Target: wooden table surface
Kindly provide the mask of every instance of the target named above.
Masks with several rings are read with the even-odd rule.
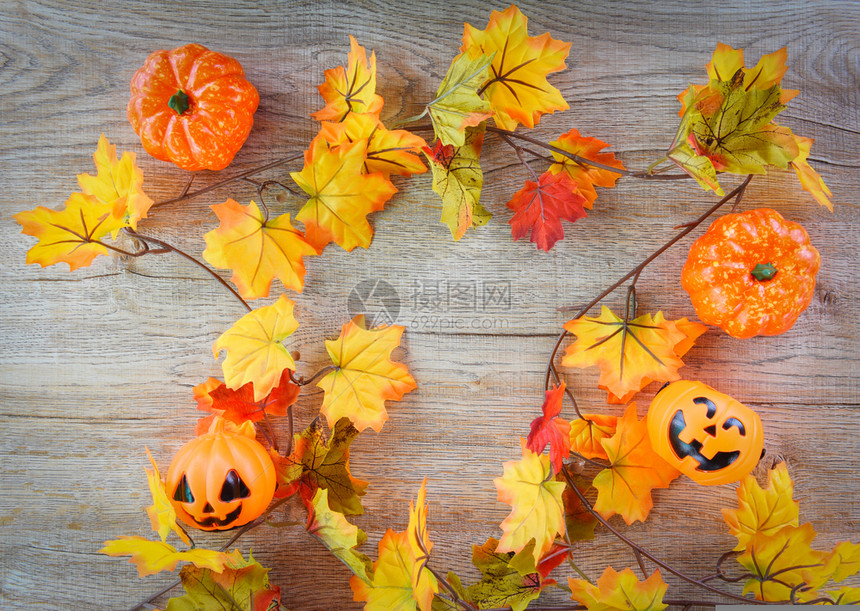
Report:
[[[158,201],[180,192],[187,174],[146,155],[125,117],[129,78],[151,51],[195,41],[239,59],[262,99],[246,146],[222,176],[232,175],[305,148],[318,126],[308,115],[323,106],[316,90],[324,70],[344,63],[351,35],[377,53],[384,119],[390,123],[419,112],[435,90],[460,44],[464,21],[483,29],[495,4],[476,1],[303,2],[201,0],[197,2],[6,0],[0,8],[0,302],[3,348],[0,360],[0,606],[4,609],[122,609],[172,581],[174,573],[140,579],[131,563],[97,554],[103,541],[122,535],[148,535],[145,443],[165,470],[174,452],[190,438],[197,417],[191,387],[221,372],[210,351],[213,340],[245,312],[221,287],[178,257],[100,258],[89,269],[25,266],[25,252],[33,243],[11,216],[39,205],[58,208],[76,187],[75,174],[93,171],[91,154],[102,132],[121,150],[137,151],[148,194]],[[426,476],[434,567],[475,579],[470,547],[498,535],[509,507],[497,501],[493,481],[519,453],[519,439],[540,409],[545,362],[565,318],[557,306],[584,304],[717,199],[687,181],[659,185],[626,179],[601,194],[589,219],[565,227],[567,238],[547,254],[511,237],[506,202],[527,176],[498,139],[487,136],[483,202],[496,218],[456,243],[439,220],[440,205],[427,174],[396,182],[400,193],[371,220],[376,232],[370,249],[347,253],[334,246],[309,261],[306,290],[294,297],[301,326],[288,344],[301,352],[300,374],[324,364],[323,339],[337,334],[350,315],[349,294],[359,282],[385,280],[401,296],[398,322],[406,327],[403,356],[419,387],[389,409],[391,419],[380,434],[363,433],[353,447],[353,474],[370,482],[363,515],[354,521],[369,534],[364,551],[373,556],[385,528],[404,529],[409,502]],[[692,82],[704,82],[704,66],[718,41],[745,48],[748,62],[786,45],[790,63],[784,86],[802,91],[778,121],[815,140],[811,161],[834,192],[835,214],[829,214],[801,190],[794,173],[777,171],[753,181],[743,206],[771,206],[806,227],[823,260],[812,304],[788,334],[739,341],[711,328],[687,357],[683,377],[704,380],[756,409],[764,422],[768,455],[789,461],[803,520],[813,522],[821,549],[860,533],[857,463],[860,405],[858,380],[860,187],[860,4],[853,2],[620,2],[522,2],[531,30],[573,43],[566,71],[550,77],[572,108],[544,118],[535,135],[547,141],[573,127],[610,143],[629,168],[644,168],[670,144],[678,120],[676,94]],[[718,555],[734,545],[718,509],[734,505],[734,485],[703,488],[683,478],[657,493],[651,518],[623,531],[659,556],[697,576],[711,573]],[[354,609],[347,570],[299,528],[259,527],[239,542],[266,566],[292,609]],[[140,228],[199,256],[204,233],[217,225],[208,205],[233,197],[244,203],[254,195],[251,185],[234,185],[184,203],[160,208]],[[639,281],[641,311],[663,310],[670,319],[695,315],[677,280],[691,237],[650,266]],[[453,301],[429,316],[422,301],[437,287],[510,287],[511,308],[485,308]],[[591,575],[636,564],[634,558],[609,532],[599,531],[596,540],[582,544],[575,560]],[[621,414],[596,388],[596,371],[569,370],[564,376],[587,410]],[[299,427],[317,414],[320,394],[303,394],[295,411]],[[664,573],[674,598],[702,595]],[[203,545],[218,545],[226,535],[200,536]],[[620,292],[603,302],[618,310],[624,298]],[[642,415],[657,385],[640,395]],[[202,172],[197,185],[213,183],[220,176]],[[285,179],[293,165],[265,175]],[[563,602],[561,591],[546,600]]]

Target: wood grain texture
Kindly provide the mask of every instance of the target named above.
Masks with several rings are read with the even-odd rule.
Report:
[[[31,243],[10,215],[40,205],[58,207],[76,187],[75,174],[92,171],[91,155],[101,132],[122,150],[137,151],[149,194],[157,200],[173,196],[184,186],[185,173],[146,156],[125,118],[129,78],[151,51],[195,41],[238,58],[262,96],[251,137],[223,176],[238,173],[304,148],[317,129],[309,114],[323,106],[316,90],[324,70],[344,62],[350,33],[378,56],[384,119],[390,122],[414,114],[430,99],[459,46],[464,20],[483,28],[493,6],[477,1],[329,2],[8,0],[0,6],[0,303],[4,351],[0,363],[0,608],[9,609],[123,609],[175,578],[172,574],[139,579],[133,565],[96,554],[103,541],[121,535],[148,535],[145,443],[162,466],[191,435],[196,416],[190,388],[221,370],[211,356],[211,343],[244,311],[222,288],[176,256],[99,260],[75,273],[23,264]],[[474,579],[470,547],[498,534],[507,506],[497,502],[493,484],[539,410],[545,362],[565,318],[556,307],[585,303],[715,200],[689,183],[651,184],[626,179],[601,195],[588,219],[565,227],[567,238],[547,254],[511,239],[505,203],[527,176],[498,140],[487,136],[483,203],[496,217],[486,226],[453,243],[426,175],[396,182],[400,193],[372,220],[376,233],[370,250],[347,253],[331,246],[321,258],[309,259],[306,291],[295,297],[301,326],[289,345],[303,354],[299,373],[310,373],[325,361],[322,339],[336,335],[349,316],[349,292],[361,280],[385,279],[402,296],[403,356],[420,387],[389,408],[391,418],[381,434],[363,433],[353,445],[353,473],[371,482],[358,525],[369,534],[365,551],[373,556],[385,528],[405,528],[409,501],[427,476],[434,568]],[[777,172],[752,181],[744,206],[769,205],[805,225],[824,258],[813,303],[789,334],[740,342],[711,329],[686,358],[683,376],[708,382],[758,410],[765,424],[768,455],[788,459],[801,501],[801,519],[813,522],[823,548],[860,532],[856,461],[860,383],[857,376],[860,303],[856,274],[860,229],[860,80],[860,5],[851,1],[678,3],[635,0],[600,3],[521,2],[532,31],[573,43],[567,70],[550,78],[572,106],[568,112],[544,117],[535,135],[548,140],[573,127],[609,142],[629,168],[643,168],[671,142],[678,119],[676,93],[702,78],[717,40],[746,49],[748,60],[787,45],[790,65],[784,85],[803,91],[779,121],[815,141],[812,162],[833,190],[836,212],[829,215],[800,190],[793,173]],[[705,576],[732,542],[718,510],[735,502],[732,485],[705,489],[683,479],[657,494],[649,522],[624,529],[629,536],[692,575]],[[356,609],[348,584],[349,572],[300,529],[261,527],[240,541],[267,567],[290,609]],[[198,255],[216,221],[208,206],[230,196],[244,202],[255,194],[250,185],[236,185],[157,211],[140,229]],[[694,314],[677,278],[689,238],[643,273],[639,295],[642,311],[661,309],[671,318]],[[462,287],[510,286],[511,308],[470,308],[459,301],[429,313],[418,298],[436,283]],[[596,540],[582,545],[575,562],[596,577],[608,563],[620,570],[636,561],[610,533],[600,531]],[[586,409],[619,413],[596,388],[596,372],[575,370],[564,375]],[[298,400],[297,423],[307,423],[317,412],[321,396],[312,390]],[[672,598],[703,596],[668,575]],[[200,535],[199,542],[214,547],[229,535]],[[198,180],[201,187],[220,178],[204,171]],[[653,387],[638,400],[643,414]],[[266,176],[286,178],[289,166]],[[605,301],[618,308],[621,294]],[[561,591],[546,600],[563,603]]]

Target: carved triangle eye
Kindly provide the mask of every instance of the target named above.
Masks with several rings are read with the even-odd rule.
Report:
[[[246,498],[250,496],[250,490],[235,470],[230,470],[227,474],[219,497],[222,502],[229,502],[238,499]]]
[[[183,475],[173,495],[173,499],[180,502],[189,503],[193,503],[195,499],[189,487],[186,475]]]

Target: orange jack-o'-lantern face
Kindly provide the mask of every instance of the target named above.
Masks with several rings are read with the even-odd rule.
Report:
[[[167,490],[173,501],[177,516],[188,525],[205,530],[223,530],[243,525],[261,515],[273,498],[276,482],[274,465],[265,448],[254,439],[242,433],[223,431],[223,425],[216,425],[207,433],[196,438],[184,445],[175,455],[167,474]]]
[[[715,485],[737,481],[752,471],[761,457],[763,438],[761,421],[756,413],[736,400],[700,382],[683,380],[671,383],[658,392],[649,409],[647,424],[652,447],[666,461],[696,482],[707,485]]]

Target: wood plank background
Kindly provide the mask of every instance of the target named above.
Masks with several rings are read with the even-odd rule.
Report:
[[[93,171],[91,155],[101,132],[122,150],[138,151],[148,193],[158,201],[181,191],[186,173],[147,157],[125,118],[129,78],[150,52],[194,41],[239,58],[262,97],[249,141],[223,175],[232,175],[306,147],[317,126],[308,116],[323,105],[316,91],[324,69],[344,63],[350,34],[378,54],[383,117],[389,123],[416,113],[429,100],[459,47],[464,20],[483,29],[495,4],[475,0],[362,2],[5,0],[0,8],[0,304],[3,349],[0,365],[0,605],[5,609],[122,609],[173,580],[169,573],[139,580],[132,564],[96,554],[103,541],[121,535],[148,535],[145,443],[163,467],[190,436],[197,416],[190,388],[220,371],[210,345],[244,311],[222,288],[176,256],[100,260],[76,273],[23,264],[33,239],[22,235],[11,214],[40,205],[58,207],[76,187],[75,174]],[[564,319],[557,306],[581,304],[626,272],[683,224],[716,200],[688,182],[657,185],[628,180],[601,194],[590,218],[565,228],[568,237],[547,255],[511,238],[505,203],[527,176],[497,139],[487,136],[483,202],[496,218],[455,244],[445,226],[427,174],[397,183],[400,193],[371,221],[377,233],[369,250],[348,254],[334,247],[308,262],[306,291],[295,297],[301,326],[288,344],[301,352],[300,374],[316,370],[325,360],[322,339],[336,335],[348,317],[348,293],[362,280],[385,279],[402,297],[399,323],[406,325],[403,356],[420,387],[390,408],[391,419],[380,435],[367,431],[354,444],[353,473],[371,482],[358,525],[369,533],[365,551],[372,556],[386,527],[405,528],[408,503],[427,476],[434,567],[475,580],[470,547],[496,535],[508,507],[496,501],[493,480],[518,453],[518,440],[540,408],[545,361]],[[548,140],[573,127],[609,142],[629,168],[643,168],[670,144],[677,122],[675,93],[704,78],[704,66],[718,40],[747,50],[748,61],[787,45],[790,65],[784,85],[802,91],[779,121],[815,141],[811,160],[833,190],[836,212],[831,215],[802,191],[793,173],[777,172],[753,181],[743,206],[771,206],[805,225],[824,258],[813,303],[789,333],[739,342],[712,328],[687,356],[683,376],[706,381],[757,409],[765,424],[767,455],[787,458],[796,482],[802,520],[814,523],[821,548],[858,536],[860,479],[856,474],[858,426],[858,246],[860,4],[852,1],[679,3],[638,0],[571,2],[522,2],[531,30],[573,43],[567,71],[550,77],[572,109],[543,119],[536,136]],[[734,503],[734,486],[702,488],[683,478],[657,494],[649,522],[624,529],[635,540],[693,575],[705,576],[732,542],[718,510]],[[354,609],[347,570],[298,528],[259,528],[240,541],[266,566],[293,609]],[[234,185],[207,196],[159,209],[141,228],[197,255],[216,220],[208,207],[230,196],[245,203],[254,193],[249,185]],[[512,308],[500,311],[443,309],[435,320],[417,306],[415,295],[434,283],[481,286],[509,282]],[[689,239],[645,271],[640,284],[640,306],[675,318],[694,314],[677,280]],[[636,562],[611,534],[601,531],[575,558],[594,577],[610,564],[619,570]],[[596,389],[596,372],[576,370],[565,376],[587,409],[618,413]],[[317,412],[321,395],[309,391],[298,400],[297,423],[304,426]],[[667,574],[672,598],[703,596]],[[202,545],[218,545],[227,535],[203,536]],[[639,402],[642,414],[655,388],[649,387]],[[624,297],[617,293],[604,302],[618,308]],[[296,165],[266,175],[282,179]],[[204,171],[201,186],[219,178]]]

